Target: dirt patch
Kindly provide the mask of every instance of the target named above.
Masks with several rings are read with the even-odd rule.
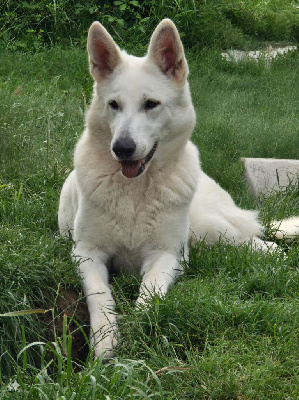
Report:
[[[84,296],[72,288],[62,288],[59,292],[55,299],[48,302],[48,309],[54,311],[49,311],[39,317],[41,321],[45,326],[45,339],[50,342],[54,341],[56,337],[60,341],[62,341],[66,326],[67,335],[71,335],[72,339],[72,360],[85,361],[89,351],[88,341],[89,333],[89,314]]]

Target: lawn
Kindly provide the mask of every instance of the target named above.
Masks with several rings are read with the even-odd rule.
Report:
[[[91,96],[92,81],[88,74],[87,57],[83,50],[72,48],[65,51],[58,47],[35,54],[1,52],[0,68],[0,250],[0,313],[34,309],[50,310],[45,313],[0,317],[0,399],[255,399],[299,399],[299,245],[296,241],[289,247],[282,243],[287,253],[264,254],[252,253],[247,246],[234,247],[220,243],[207,249],[202,243],[192,249],[185,274],[171,289],[164,299],[155,298],[147,312],[135,311],[134,304],[140,280],[138,276],[116,276],[112,283],[119,313],[120,338],[114,360],[105,364],[88,354],[88,316],[79,280],[70,257],[72,243],[59,237],[57,222],[57,211],[60,189],[72,165],[73,149],[84,127],[84,115]],[[237,65],[223,61],[218,53],[208,50],[197,54],[189,52],[191,89],[197,113],[197,125],[192,139],[200,149],[203,169],[229,191],[241,207],[261,209],[261,219],[267,225],[271,219],[299,214],[299,190],[295,186],[286,193],[256,200],[249,194],[239,157],[299,158],[299,52],[277,59],[268,69],[263,63],[243,62]]]

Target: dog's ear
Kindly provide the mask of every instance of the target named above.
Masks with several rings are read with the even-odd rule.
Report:
[[[102,25],[98,22],[94,22],[91,26],[89,30],[88,36],[87,47],[89,55],[90,72],[96,81],[100,81],[102,80],[111,74],[120,61],[120,52],[117,46],[110,35]]]
[[[185,59],[183,46],[181,42],[179,34],[176,27],[172,21],[168,19],[164,19],[159,24],[155,30],[151,38],[148,51],[148,55],[155,63],[164,74],[170,77],[180,84],[184,83],[188,73],[188,69],[186,59]]]

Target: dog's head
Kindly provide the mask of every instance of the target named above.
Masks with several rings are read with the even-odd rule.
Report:
[[[165,19],[156,28],[151,38],[147,55],[142,58],[134,57],[120,50],[104,27],[98,22],[94,22],[90,28],[88,38],[88,47],[90,71],[96,83],[95,89],[102,109],[98,111],[108,124],[111,132],[111,155],[120,162],[123,175],[130,178],[139,176],[147,169],[153,159],[159,160],[159,153],[163,152],[163,159],[174,157],[190,136],[195,124],[195,115],[187,82],[188,68],[182,44],[177,29],[171,20]]]

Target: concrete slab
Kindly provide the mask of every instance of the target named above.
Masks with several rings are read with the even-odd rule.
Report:
[[[253,194],[257,197],[262,194],[267,196],[276,191],[280,191],[284,190],[291,185],[298,185],[299,173],[299,160],[279,159],[251,158],[241,158],[245,167],[245,175]]]
[[[269,46],[262,50],[249,51],[231,50],[221,53],[223,59],[228,60],[226,61],[233,62],[246,61],[250,59],[257,61],[260,60],[264,60],[268,65],[272,60],[278,56],[282,56],[286,55],[289,51],[293,51],[297,50],[297,46],[293,46],[275,47]]]

